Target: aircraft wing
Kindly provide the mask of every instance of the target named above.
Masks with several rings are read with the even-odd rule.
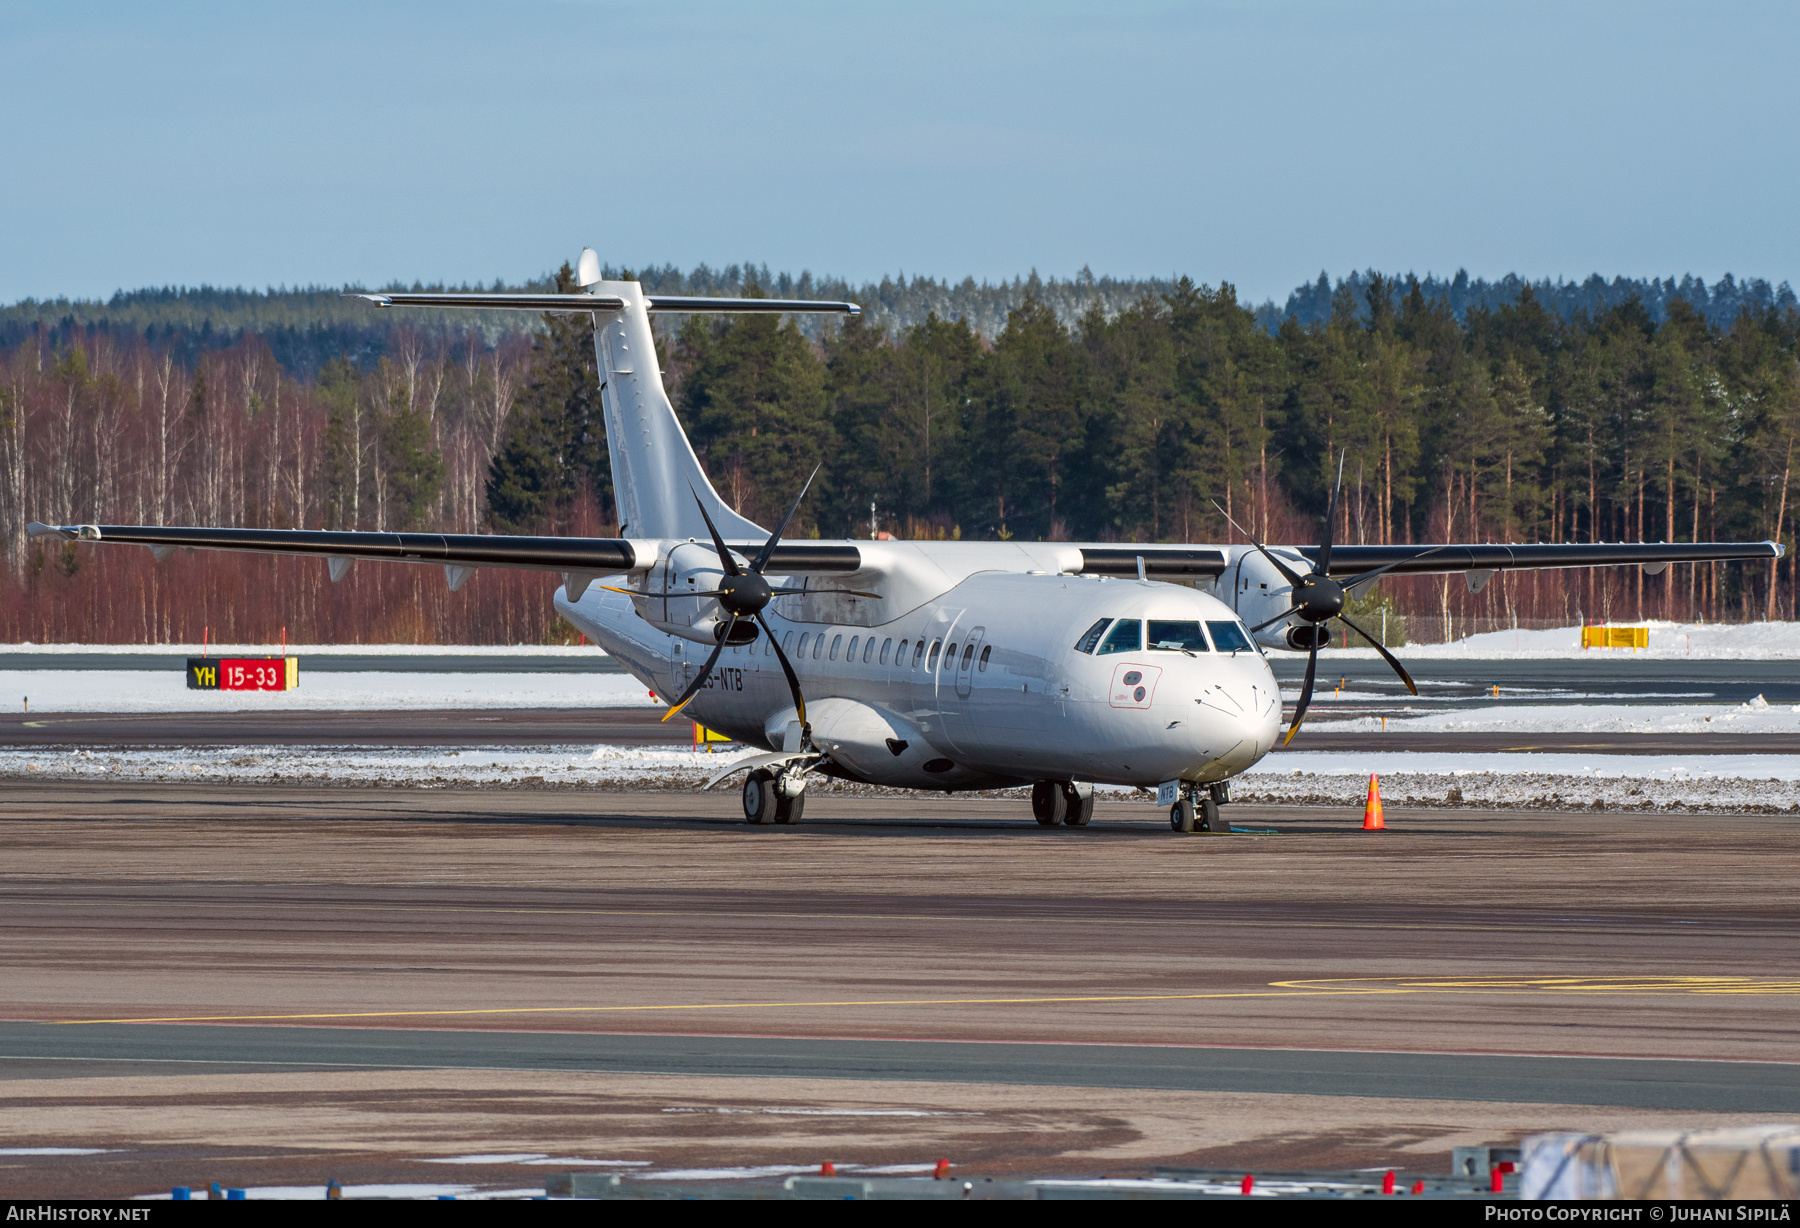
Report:
[[[1332,576],[1348,577],[1383,568],[1396,575],[1490,573],[1505,570],[1639,565],[1655,574],[1671,563],[1774,559],[1782,556],[1782,545],[1766,541],[1746,543],[1655,543],[1342,545],[1334,546],[1329,564]],[[1236,556],[1255,551],[1248,545],[1079,544],[1080,572],[1088,574],[1180,581],[1217,577],[1229,567]],[[1309,571],[1317,566],[1319,547],[1270,546],[1272,552]]]
[[[333,579],[339,579],[355,560],[437,563],[445,566],[454,589],[478,568],[491,567],[561,572],[582,589],[586,578],[642,571],[656,565],[660,543],[630,539],[539,537],[494,535],[109,525],[52,526],[32,521],[28,534],[71,541],[148,546],[161,560],[180,548],[256,552],[321,557],[330,561]],[[770,569],[778,574],[853,572],[861,565],[856,547],[784,542],[775,550]]]
[[[1535,544],[1337,545],[1330,554],[1330,573],[1335,576],[1350,576],[1381,568],[1390,568],[1387,574],[1406,575],[1581,567],[1642,565],[1651,575],[1660,572],[1669,564],[1781,558],[1784,548],[1777,542],[1767,541],[1744,543],[1598,543]],[[1296,554],[1315,565],[1320,553],[1318,546],[1278,548],[1278,553]]]

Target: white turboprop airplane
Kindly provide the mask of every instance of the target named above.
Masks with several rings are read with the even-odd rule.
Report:
[[[1280,693],[1262,649],[1307,650],[1308,664],[1287,737],[1297,731],[1312,697],[1317,659],[1334,617],[1371,642],[1416,695],[1402,664],[1342,614],[1346,595],[1385,574],[1462,573],[1475,591],[1500,569],[1636,565],[1655,575],[1672,562],[1779,558],[1778,543],[1332,546],[1330,513],[1319,547],[938,541],[782,541],[799,499],[773,533],[733,512],[709,483],[663,389],[649,318],[651,312],[859,312],[852,303],[650,296],[636,282],[603,281],[594,251],[582,252],[576,294],[363,294],[374,305],[592,313],[615,497],[623,538],[596,539],[144,526],[30,526],[30,533],[77,541],[145,544],[161,559],[181,547],[325,556],[336,581],[359,559],[441,564],[454,591],[481,567],[522,568],[563,572],[554,607],[653,691],[710,727],[765,751],[733,762],[706,786],[745,768],[744,814],[751,823],[799,821],[809,779],[821,774],[905,788],[948,791],[1028,785],[1039,824],[1086,826],[1096,783],[1157,788],[1175,831],[1220,831],[1229,782],[1272,750],[1283,722]]]

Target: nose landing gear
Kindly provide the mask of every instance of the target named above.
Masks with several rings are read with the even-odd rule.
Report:
[[[1034,816],[1039,825],[1047,827],[1061,825],[1084,827],[1091,823],[1094,803],[1092,784],[1087,782],[1053,781],[1039,781],[1032,788],[1032,807]]]
[[[1228,834],[1230,830],[1229,822],[1222,817],[1221,805],[1230,801],[1228,784],[1217,783],[1207,787],[1206,795],[1201,797],[1198,786],[1186,786],[1183,797],[1170,808],[1170,823],[1173,831],[1189,834],[1203,832],[1211,834]]]

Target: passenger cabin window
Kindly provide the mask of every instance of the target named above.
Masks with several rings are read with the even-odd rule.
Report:
[[[1102,618],[1085,632],[1075,646],[1075,651],[1091,655],[1099,643],[1102,635],[1110,622],[1110,618]]]
[[[978,669],[983,672],[987,670],[992,650],[991,644],[984,647],[980,655]]]
[[[881,646],[877,663],[883,666],[887,665],[891,648],[893,643],[892,639],[890,638],[884,640]],[[874,642],[871,637],[870,646],[872,647]]]
[[[810,633],[803,633],[800,637],[798,651],[795,656],[804,658],[810,637]]]
[[[1208,621],[1207,626],[1217,650],[1221,652],[1254,651],[1254,647],[1244,629],[1238,621]]]
[[[1143,646],[1141,637],[1142,623],[1136,619],[1118,621],[1098,650],[1098,655],[1141,651]]]
[[[929,652],[929,656],[926,665],[927,669],[934,671],[937,667],[942,640],[934,640],[931,644]]]
[[[974,645],[971,643],[965,647],[959,669],[967,672],[971,663],[974,651]]]
[[[926,646],[925,641],[922,639],[915,644],[912,661],[913,669],[918,667]]]
[[[824,633],[820,633],[816,638],[814,643],[812,655],[813,659],[819,659],[825,646],[825,637]]]
[[[834,637],[831,646],[829,654],[829,659],[834,661],[838,659],[839,650],[843,642],[843,636],[840,634]]]
[[[853,636],[846,654],[846,662],[853,662],[856,656],[860,638],[857,636]]]
[[[950,669],[954,668],[957,649],[957,644],[954,642],[950,642],[946,650],[945,657],[945,668]]]
[[[1147,620],[1147,645],[1150,650],[1183,651],[1202,653],[1210,651],[1199,621]]]

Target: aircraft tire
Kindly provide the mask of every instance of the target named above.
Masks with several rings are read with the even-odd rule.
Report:
[[[1196,816],[1194,804],[1189,800],[1183,799],[1170,808],[1170,822],[1172,830],[1181,833],[1193,833],[1196,829]]]
[[[1228,834],[1230,830],[1229,823],[1222,816],[1219,803],[1211,797],[1203,798],[1200,804],[1200,829],[1213,834]]]
[[[799,823],[802,818],[806,797],[805,793],[790,798],[777,798],[773,822],[779,824],[790,825]]]
[[[1032,811],[1038,824],[1045,827],[1061,825],[1065,820],[1069,809],[1066,795],[1060,781],[1039,781],[1034,784],[1032,791]]]
[[[1060,787],[1065,799],[1066,809],[1064,821],[1065,825],[1076,827],[1084,827],[1090,824],[1093,815],[1094,799],[1091,791],[1084,797],[1079,794],[1071,782],[1062,782]]]
[[[777,801],[773,784],[773,775],[765,769],[758,769],[750,773],[745,783],[743,793],[743,803],[746,822],[754,824],[766,824],[776,821]]]

